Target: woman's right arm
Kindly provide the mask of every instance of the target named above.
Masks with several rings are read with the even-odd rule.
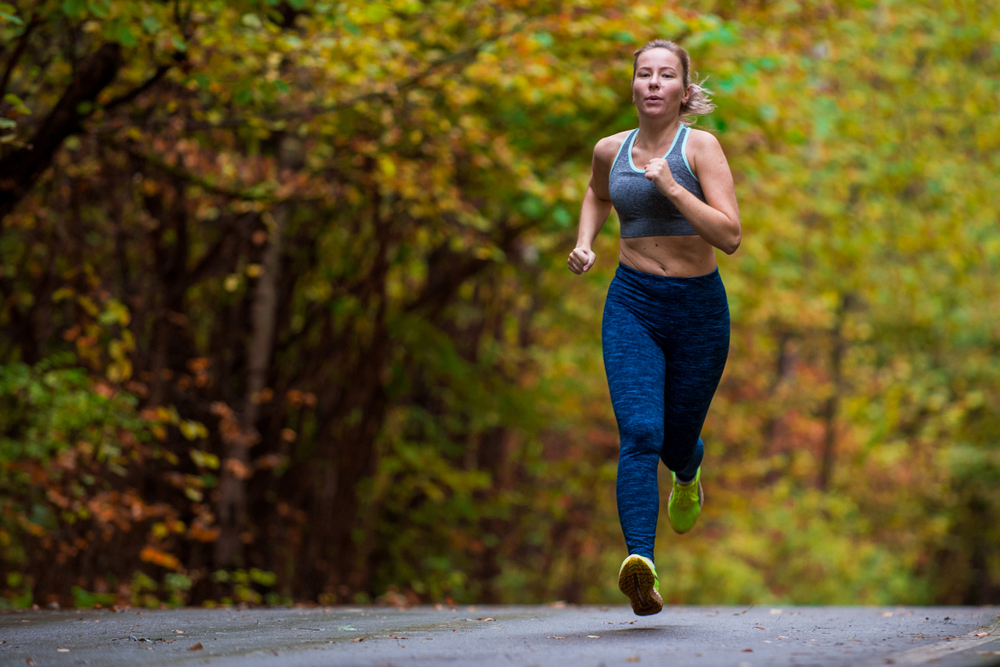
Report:
[[[612,208],[609,190],[609,178],[611,167],[623,139],[618,135],[601,139],[595,146],[592,165],[592,175],[582,204],[576,246],[568,257],[568,268],[578,275],[589,270],[597,258],[592,249],[593,243],[604,224]]]

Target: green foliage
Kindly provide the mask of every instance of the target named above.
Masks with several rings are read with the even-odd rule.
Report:
[[[106,474],[125,476],[137,443],[135,435],[144,433],[145,423],[135,411],[135,398],[125,393],[111,393],[107,384],[95,383],[84,370],[72,366],[73,356],[64,355],[31,367],[17,362],[0,367],[0,424],[0,460],[6,462],[0,472],[0,518],[0,536],[6,542],[3,558],[5,567],[16,567],[26,564],[23,539],[29,535],[39,536],[56,531],[60,524],[90,519],[93,511],[87,501],[106,485]]]
[[[86,591],[78,586],[73,586],[71,590],[74,601],[74,606],[78,608],[109,608],[115,604],[117,599],[116,595],[112,593],[94,593]]]
[[[213,607],[218,605],[247,604],[287,605],[292,603],[291,599],[282,596],[273,589],[277,581],[277,576],[272,572],[263,571],[257,568],[251,568],[247,571],[240,569],[232,571],[218,570],[212,574],[212,579],[216,584],[220,584],[224,593],[218,602],[214,600],[204,600],[203,605],[209,607]],[[185,590],[190,587],[190,581],[188,581]]]

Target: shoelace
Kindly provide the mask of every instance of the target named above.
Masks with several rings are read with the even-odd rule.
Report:
[[[698,491],[697,484],[693,483],[685,486],[675,485],[674,494],[675,492],[675,498],[674,502],[676,507],[680,509],[688,509],[698,505]]]

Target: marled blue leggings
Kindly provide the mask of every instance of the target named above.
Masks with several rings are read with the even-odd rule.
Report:
[[[629,554],[638,554],[652,559],[659,506],[657,468],[659,459],[682,479],[692,479],[701,463],[704,447],[699,435],[728,356],[730,329],[729,311],[725,289],[717,269],[710,274],[688,278],[673,278],[644,273],[620,264],[609,289],[602,324],[603,355],[613,406],[619,428],[621,444],[617,479],[617,500],[619,515]]]

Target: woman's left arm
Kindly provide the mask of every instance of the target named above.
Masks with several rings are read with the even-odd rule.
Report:
[[[688,161],[701,186],[706,202],[700,200],[675,180],[666,161],[661,158],[654,158],[645,168],[646,178],[653,182],[659,191],[670,199],[702,238],[712,245],[732,255],[741,243],[741,223],[732,174],[723,150],[716,137],[708,132],[691,130],[688,146]]]

